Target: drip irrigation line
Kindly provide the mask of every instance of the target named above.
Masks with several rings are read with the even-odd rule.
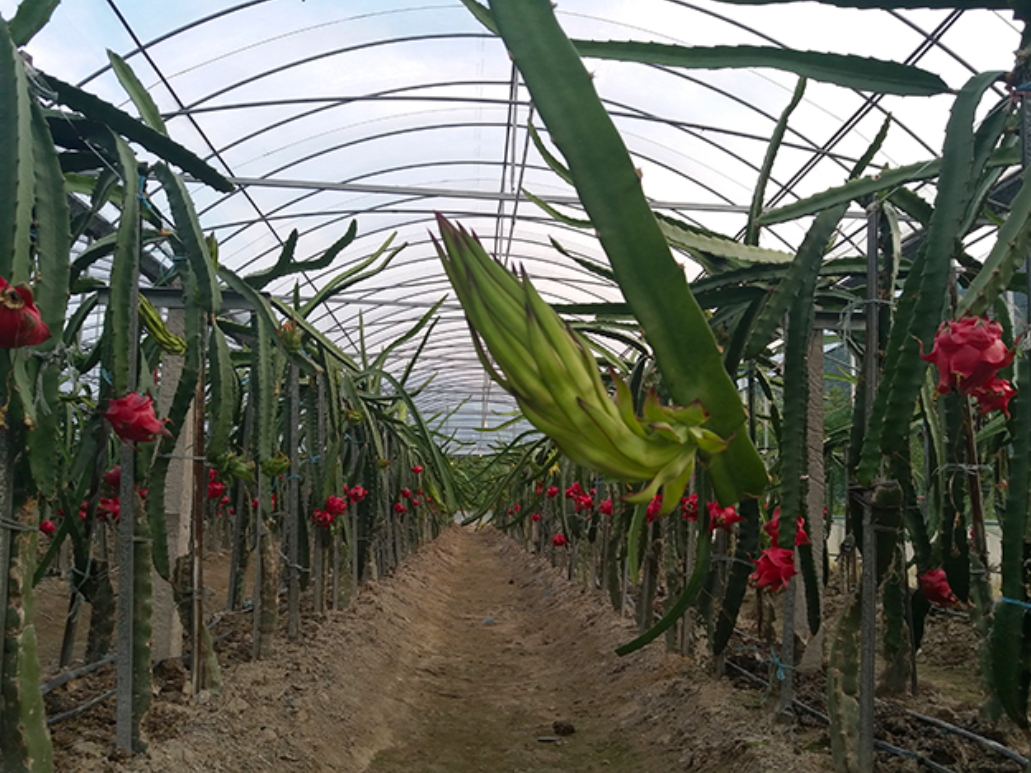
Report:
[[[75,679],[77,679],[90,674],[109,664],[114,663],[116,658],[113,654],[101,659],[77,668],[66,671],[41,685],[40,689],[42,694],[45,695]]]
[[[933,725],[946,732],[963,737],[980,744],[1013,761],[1025,767],[1028,765],[1029,760],[1018,753],[995,741],[944,721],[912,710],[907,709],[906,714],[920,720]]]
[[[995,742],[939,720],[906,709],[906,714],[933,724],[944,730],[977,742],[1018,763],[1026,765],[1029,761],[1017,753]],[[911,759],[937,773],[957,773],[950,768],[945,767],[916,752],[875,739],[874,744],[875,748],[897,756]],[[816,709],[794,698],[791,704],[825,724],[830,725],[829,717]],[[724,664],[754,682],[769,688],[769,682],[729,660]]]
[[[104,693],[78,706],[63,713],[47,718],[47,723],[48,727],[52,726],[62,721],[72,718],[109,699],[117,694],[117,688],[112,688]]]

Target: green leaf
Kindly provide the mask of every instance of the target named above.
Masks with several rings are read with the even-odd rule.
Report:
[[[306,261],[294,261],[293,257],[298,239],[298,233],[296,229],[292,231],[283,247],[275,265],[268,269],[245,276],[243,280],[256,289],[260,290],[273,280],[298,272],[320,270],[329,266],[339,253],[357,237],[357,221],[353,220],[344,236],[339,239],[320,257]]]
[[[663,234],[671,246],[697,257],[704,266],[708,257],[713,256],[726,260],[750,263],[789,263],[795,258],[791,253],[744,244],[724,236],[712,234],[672,218],[656,213],[657,221]]]
[[[0,276],[12,284],[29,280],[30,233],[34,203],[33,144],[29,88],[22,58],[9,33],[6,23],[0,18],[0,139],[0,249]]]
[[[112,383],[115,396],[123,396],[135,386],[129,383],[129,352],[140,343],[129,338],[130,319],[137,312],[132,307],[131,299],[138,282],[140,257],[140,202],[138,194],[140,183],[137,166],[137,160],[126,142],[119,137],[115,137],[124,192],[115,248],[110,274],[110,294],[108,304],[108,314],[111,320],[112,342]]]
[[[136,143],[218,191],[228,193],[234,191],[234,186],[221,174],[191,151],[111,104],[89,93],[47,74],[46,81],[56,93],[58,102],[94,120],[106,125],[113,131]]]
[[[225,335],[216,322],[211,327],[209,341],[210,380],[211,386],[210,434],[205,450],[209,460],[214,460],[229,450],[230,438],[235,422],[235,409],[237,401],[237,378],[231,359],[230,352]]]
[[[803,77],[854,89],[888,94],[929,96],[947,92],[949,87],[937,75],[925,70],[896,62],[849,55],[750,45],[691,47],[642,41],[594,41],[576,40],[572,43],[581,56],[696,69],[713,69],[767,67],[790,72]]]
[[[97,294],[95,292],[81,301],[79,306],[70,318],[64,328],[63,339],[65,346],[73,348],[78,340],[79,333],[84,322],[87,317],[97,305],[99,299]]]
[[[141,118],[148,126],[163,135],[169,135],[160,112],[149,93],[123,58],[109,49],[107,55],[113,70],[122,86],[138,110]]]
[[[999,73],[990,72],[973,76],[956,97],[947,126],[934,212],[926,234],[906,280],[890,331],[881,381],[878,388],[869,428],[864,439],[857,476],[862,485],[869,485],[876,474],[883,454],[892,454],[908,436],[910,421],[925,373],[926,363],[918,356],[922,347],[929,351],[929,345],[941,320],[952,257],[961,247],[961,229],[975,182],[982,170],[975,166],[975,147],[973,125],[978,105],[983,95],[998,78]]]
[[[214,263],[208,251],[207,244],[192,202],[183,180],[162,162],[154,166],[154,173],[165,190],[176,227],[177,235],[186,253],[186,257],[196,279],[202,307],[211,314],[218,314],[221,308],[221,292],[217,283]]]
[[[617,655],[624,656],[644,647],[671,627],[688,609],[698,596],[703,586],[709,569],[712,545],[712,538],[707,529],[703,530],[700,525],[698,536],[695,563],[691,576],[681,595],[656,624],[643,634],[630,642],[619,647],[615,651]]]
[[[182,370],[175,388],[167,418],[171,420],[166,425],[173,436],[162,438],[147,478],[149,492],[146,514],[151,533],[154,566],[159,575],[166,580],[171,579],[168,547],[165,498],[166,490],[165,481],[178,438],[184,430],[190,408],[196,397],[198,381],[200,377],[203,350],[204,312],[194,299],[196,282],[187,265],[183,273],[184,299],[184,337],[187,343],[187,350],[182,360]]]
[[[1009,213],[998,233],[996,241],[991,252],[959,303],[955,316],[982,315],[991,307],[997,297],[1007,289],[1014,274],[1026,259],[1031,248],[1031,175],[1026,175],[1018,193],[1011,203]]]
[[[35,300],[43,321],[51,331],[52,338],[37,348],[42,351],[48,351],[57,345],[64,324],[69,293],[69,254],[71,243],[68,203],[62,174],[53,142],[40,108],[32,102],[32,122],[35,182],[36,258],[39,278],[34,287]]]
[[[16,47],[22,47],[29,43],[36,33],[46,25],[61,0],[22,0],[15,14],[10,23],[10,35]]]
[[[589,220],[580,219],[572,217],[561,212],[529,191],[524,188],[520,191],[528,200],[536,205],[555,220],[572,227],[589,229],[593,227]]]
[[[848,205],[840,204],[834,208],[821,213],[810,227],[789,272],[778,284],[762,308],[752,326],[744,352],[745,360],[757,358],[772,340],[785,315],[805,288],[809,288],[810,299],[812,292],[811,286],[814,282],[830,241]]]
[[[749,212],[745,238],[745,244],[755,246],[759,245],[759,229],[758,218],[762,211],[765,192],[772,170],[773,165],[786,131],[789,118],[803,98],[807,82],[804,77],[799,79],[791,99],[779,118],[772,134],[754,190]]]
[[[1031,632],[1025,624],[1027,612],[1018,604],[1027,602],[1024,565],[1029,499],[1029,474],[1031,470],[1031,364],[1025,351],[1017,361],[1017,393],[1012,402],[1012,416],[1009,422],[1012,441],[1009,484],[1005,509],[1000,520],[1002,531],[1001,590],[1004,601],[997,606],[989,643],[991,670],[990,681],[1007,715],[1019,726],[1026,730],[1029,726],[1028,715],[1029,685],[1031,678]]]
[[[549,240],[554,248],[561,254],[579,265],[590,272],[610,283],[616,284],[616,278],[610,267],[575,255],[570,252],[565,248],[554,238],[549,236]]]
[[[113,254],[117,246],[118,236],[116,232],[96,240],[80,253],[71,264],[69,281],[72,285],[79,281],[83,272],[100,259]],[[155,231],[143,230],[141,237],[141,244],[145,246],[166,240],[167,236]],[[120,201],[124,194],[123,189],[119,186],[115,189]]]
[[[745,413],[733,382],[722,366],[722,358],[704,314],[691,294],[682,268],[677,264],[642,191],[640,181],[625,146],[594,89],[590,75],[557,22],[550,0],[491,0],[491,12],[556,146],[565,158],[585,211],[596,229],[625,297],[646,333],[673,399],[684,406],[698,399],[710,414],[708,428],[725,438],[733,438],[727,450],[707,460],[720,502],[727,505],[746,495],[759,495],[768,483],[764,465],[744,430]]]
[[[420,330],[427,325],[437,312],[448,296],[446,295],[435,304],[417,321],[415,325],[388,345],[384,347],[373,362],[371,369],[378,370],[382,368],[389,354],[402,344],[417,335]]]
[[[397,254],[406,247],[408,243],[404,243],[393,250],[382,264],[369,272],[362,274],[365,269],[378,259],[389,246],[397,235],[395,231],[387,239],[371,256],[352,267],[345,270],[328,282],[323,285],[313,297],[300,308],[299,314],[306,319],[314,309],[334,295],[350,287],[359,282],[376,275],[386,268]]]
[[[545,162],[563,181],[572,186],[573,182],[572,178],[568,169],[557,157],[555,157],[545,145],[536,128],[531,119],[528,123],[528,131],[533,143]]]
[[[889,112],[885,117],[880,129],[872,142],[863,155],[859,158],[849,174],[849,179],[855,179],[862,175],[884,143],[892,122],[892,117]]]
[[[844,201],[850,201],[883,191],[890,191],[911,182],[937,178],[942,172],[942,158],[919,163],[884,171],[874,177],[863,177],[773,210],[768,210],[759,218],[762,225],[769,225],[795,219],[821,211]],[[988,160],[987,167],[1006,167],[1020,164],[1019,149],[1009,148],[994,152]]]

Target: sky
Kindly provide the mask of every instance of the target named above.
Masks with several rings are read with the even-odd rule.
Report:
[[[528,94],[518,86],[515,132],[508,131],[511,65],[503,46],[472,19],[459,0],[258,0],[247,3],[138,0],[64,0],[48,26],[27,46],[39,69],[85,87],[133,112],[107,65],[107,48],[124,55],[164,111],[171,135],[228,174],[297,186],[253,185],[229,197],[195,185],[192,189],[204,227],[218,235],[221,258],[245,274],[272,264],[291,229],[300,231],[299,258],[317,256],[357,218],[360,236],[329,269],[301,277],[301,295],[310,295],[332,277],[376,251],[391,234],[405,247],[388,268],[327,305],[316,322],[347,351],[357,350],[359,321],[372,352],[394,340],[449,290],[428,238],[434,209],[474,227],[492,252],[524,264],[547,301],[618,300],[619,293],[553,250],[549,237],[585,257],[606,261],[591,233],[557,224],[525,199],[515,201],[521,188],[544,197],[572,197],[574,192],[552,173],[527,139]],[[796,76],[769,70],[663,71],[641,65],[592,60],[587,64],[643,176],[644,193],[657,202],[680,202],[679,216],[733,236],[740,228],[772,127],[795,89]],[[570,36],[591,39],[636,39],[688,45],[777,45],[903,60],[917,53],[927,33],[947,21],[946,12],[843,10],[811,3],[747,8],[705,0],[560,0],[556,12]],[[842,183],[852,162],[863,153],[889,112],[895,121],[874,164],[896,166],[929,159],[939,151],[952,97],[885,97],[834,143],[833,152],[808,168],[817,150],[863,107],[865,94],[810,82],[774,168],[768,197],[785,202]],[[429,413],[468,405],[454,420],[464,437],[484,443],[464,426],[502,424],[511,405],[495,386],[488,395],[457,304],[448,298],[432,341],[415,369],[416,379],[436,377],[420,398]],[[918,61],[957,90],[975,70],[1009,69],[1020,37],[1007,13],[967,12],[948,26],[939,43]],[[805,221],[765,230],[762,245],[788,252],[800,242]],[[399,349],[392,367],[400,371],[416,342]],[[222,13],[220,17],[158,40],[191,22]],[[17,3],[0,0],[0,15],[10,19]],[[135,53],[134,36],[147,44],[148,58]],[[791,193],[780,189],[804,170]],[[293,279],[270,289],[290,293]],[[316,190],[328,182],[344,190]]]

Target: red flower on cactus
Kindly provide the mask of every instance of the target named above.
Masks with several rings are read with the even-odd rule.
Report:
[[[744,520],[737,512],[733,505],[723,508],[716,502],[709,502],[707,506],[709,514],[709,530],[711,534],[717,528],[730,532],[734,524]]]
[[[587,494],[583,494],[574,498],[575,508],[575,512],[581,512],[585,510],[593,510],[594,504],[593,498]]]
[[[412,498],[412,493],[410,489],[406,488],[402,488],[400,492],[401,497],[408,499]]]
[[[335,516],[341,515],[345,510],[347,506],[347,502],[344,498],[330,495],[327,499],[324,508],[325,511]]]
[[[954,387],[968,394],[989,384],[996,376],[998,370],[1009,365],[1014,357],[1014,351],[1008,349],[1002,339],[1002,327],[998,322],[979,317],[968,317],[957,320],[946,320],[939,327],[930,354],[920,354],[924,360],[935,365],[939,373],[938,393],[945,393]]]
[[[363,501],[368,492],[360,485],[352,487],[348,490],[348,495],[352,503],[357,503]]]
[[[516,513],[520,512],[522,507],[518,504],[514,504],[513,508]]]
[[[756,563],[756,569],[749,579],[755,580],[757,588],[769,587],[771,591],[775,592],[786,588],[791,577],[796,574],[793,551],[777,547],[772,547],[762,551],[760,558]]]
[[[26,285],[13,286],[0,276],[0,348],[10,349],[41,344],[50,338],[50,331],[41,318],[40,312],[35,305],[32,290]]]
[[[216,480],[216,481],[209,482],[207,489],[207,497],[209,500],[216,499],[221,499],[225,494],[225,485],[221,482]]]
[[[917,578],[927,600],[932,604],[944,607],[954,607],[959,604],[959,600],[955,595],[949,585],[945,571],[939,568],[927,571]]]
[[[557,547],[561,547],[566,545],[567,541],[566,537],[560,533],[552,536],[552,544]]]
[[[52,535],[56,532],[57,528],[52,520],[47,519],[42,521],[38,529],[43,533],[47,535]]]
[[[424,469],[421,465],[416,465],[412,467],[412,472],[417,475],[422,473]]]
[[[547,498],[555,498],[558,496],[559,490],[558,486],[552,485],[547,488],[546,495]]]
[[[543,483],[537,481],[535,488],[535,494],[538,496],[543,495],[544,491]]]
[[[330,528],[335,521],[335,517],[333,513],[327,512],[316,508],[311,517],[314,523],[319,526],[326,529]]]
[[[995,378],[983,386],[970,392],[971,396],[977,401],[978,412],[983,416],[995,410],[1002,410],[1007,418],[1009,418],[1008,404],[1010,400],[1017,393],[1008,380]]]
[[[771,542],[775,546],[779,545],[779,529],[780,507],[778,506],[774,511],[773,516],[770,521],[763,525],[763,529],[771,538]],[[809,545],[810,541],[804,529],[804,519],[800,514],[796,520],[795,546]]]
[[[541,515],[538,513],[535,513],[531,514],[531,520],[535,522],[539,522],[541,519]]]
[[[420,499],[416,498],[413,498],[411,502],[413,508],[417,508],[418,507],[422,504]]]
[[[97,510],[98,518],[105,521],[109,517],[118,522],[120,518],[120,498],[100,498]]]
[[[221,498],[220,502],[220,506],[226,506],[230,504],[230,497],[227,495]]]
[[[693,522],[697,522],[698,518],[698,495],[694,493],[687,497],[683,497],[681,501],[681,507],[684,519]]]
[[[402,502],[398,502],[393,505],[393,509],[395,513],[400,514],[407,513],[407,508]]]
[[[575,482],[565,490],[565,497],[568,499],[573,499],[584,494],[583,490],[579,482]]]
[[[662,499],[661,495],[656,495],[648,505],[646,509],[646,519],[648,524],[652,524],[657,517],[662,504]]]
[[[613,502],[611,498],[606,498],[608,499],[602,501],[599,505],[598,510],[601,515],[610,516],[613,514]]]
[[[113,431],[123,440],[130,443],[139,442],[151,442],[159,435],[171,438],[171,434],[166,427],[167,419],[158,420],[155,415],[153,405],[153,398],[136,393],[130,393],[120,398],[109,400],[107,411],[101,412],[102,416],[110,422]]]
[[[121,469],[119,465],[104,473],[103,479],[108,485],[117,490],[120,486]]]

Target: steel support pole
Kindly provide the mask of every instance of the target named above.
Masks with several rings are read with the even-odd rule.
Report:
[[[858,760],[860,773],[874,773],[874,706],[876,639],[876,543],[871,499],[867,496],[864,500],[862,519],[863,528],[862,547],[860,675],[859,706],[860,711]],[[872,413],[879,376],[879,301],[878,260],[879,206],[876,202],[868,209],[867,247],[867,278],[866,347],[864,357],[865,401],[865,416],[868,423]]]
[[[203,348],[194,400],[193,457],[192,526],[191,533],[191,597],[192,601],[191,658],[193,696],[197,696],[204,687],[202,633],[204,622],[203,587],[203,533],[206,496],[205,465],[205,407],[204,394],[205,370]]]
[[[300,602],[299,543],[299,495],[300,491],[299,440],[300,413],[299,408],[299,374],[297,365],[291,363],[288,367],[288,376],[289,403],[286,433],[290,460],[290,471],[287,479],[285,525],[287,548],[288,631],[288,638],[295,639],[299,636],[300,620],[299,606]]]
[[[120,500],[119,521],[117,526],[118,542],[117,552],[118,562],[116,700],[116,742],[118,747],[132,754],[138,742],[138,726],[134,719],[134,571],[135,509],[135,450],[129,443],[120,442],[120,462],[121,470],[119,496]],[[138,382],[139,300],[139,252],[134,257],[130,281],[128,338],[129,342],[127,383],[132,391]],[[138,219],[134,226],[137,230],[136,244],[139,249],[141,224]]]

